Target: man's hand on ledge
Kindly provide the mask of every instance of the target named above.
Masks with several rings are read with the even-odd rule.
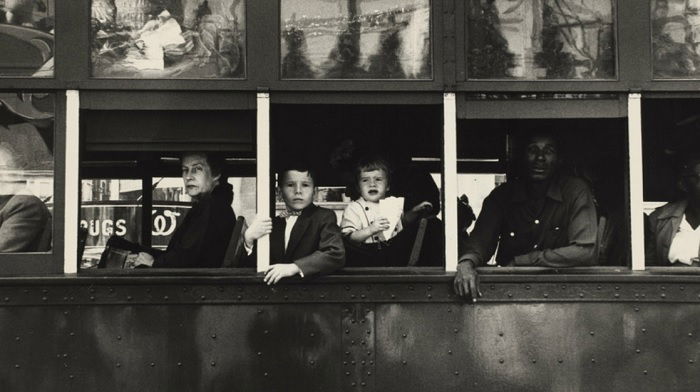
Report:
[[[453,286],[454,285],[455,293],[464,298],[469,299],[473,302],[476,302],[476,298],[482,296],[478,288],[478,276],[472,262],[467,260],[458,264]]]

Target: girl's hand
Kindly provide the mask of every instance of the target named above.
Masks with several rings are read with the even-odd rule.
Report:
[[[387,218],[383,217],[378,217],[370,224],[369,228],[372,234],[374,234],[387,230],[390,226],[389,221]]]

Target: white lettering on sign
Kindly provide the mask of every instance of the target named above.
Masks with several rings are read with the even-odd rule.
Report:
[[[124,219],[120,219],[115,222],[110,219],[98,220],[81,220],[80,226],[88,229],[89,236],[97,236],[102,235],[111,236],[113,233],[119,236],[123,236],[127,233],[126,220]],[[114,229],[116,226],[116,232]]]
[[[156,215],[153,221],[153,225],[152,236],[167,236],[171,235],[174,231],[177,225],[177,217],[181,215],[181,213],[165,209],[163,212],[163,215]],[[151,215],[155,215],[157,211],[153,210]],[[169,223],[167,222],[169,217]]]
[[[90,236],[96,237],[99,236],[110,236],[113,234],[120,236],[125,236],[128,230],[125,218],[116,220],[110,219],[98,219],[86,220],[84,219],[80,221],[80,226],[87,229]],[[152,210],[153,220],[152,236],[169,236],[173,234],[177,226],[177,219],[182,213],[166,209],[161,214],[157,214],[156,210]]]

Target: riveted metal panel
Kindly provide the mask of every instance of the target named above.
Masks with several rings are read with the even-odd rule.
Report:
[[[41,307],[26,307],[22,308],[0,308],[0,391],[34,391],[67,390],[72,385],[75,372],[74,360],[77,344],[70,320],[70,312],[66,309],[56,309],[49,311]]]
[[[374,390],[376,374],[375,369],[375,333],[374,329],[375,321],[374,304],[347,304],[343,308],[342,331],[341,329],[343,357],[342,368],[343,373],[342,380],[342,391],[353,391]]]
[[[148,281],[109,279],[9,279],[0,288],[0,391],[124,390],[361,391],[512,391],[617,391],[700,390],[700,377],[696,368],[700,359],[700,285],[695,277],[630,276],[613,278],[483,276],[481,290],[484,296],[474,305],[452,295],[450,277],[416,276],[382,283],[376,279],[341,279],[267,287],[251,279],[230,282],[191,279]]]
[[[682,309],[656,304],[612,304],[606,305],[590,304],[509,304],[453,305],[399,304],[378,306],[376,311],[377,361],[380,371],[376,377],[377,391],[410,391],[433,390],[436,385],[444,391],[621,391],[698,390],[699,378],[693,373],[700,351],[695,332],[700,312],[685,304]],[[643,329],[645,322],[659,330]],[[664,320],[673,322],[670,327],[664,328]]]

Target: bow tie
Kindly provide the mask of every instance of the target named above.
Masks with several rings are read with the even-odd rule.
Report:
[[[291,210],[284,210],[286,211],[282,211],[278,216],[278,217],[287,219],[290,216],[299,216],[303,213],[302,212],[301,210],[297,211]]]

